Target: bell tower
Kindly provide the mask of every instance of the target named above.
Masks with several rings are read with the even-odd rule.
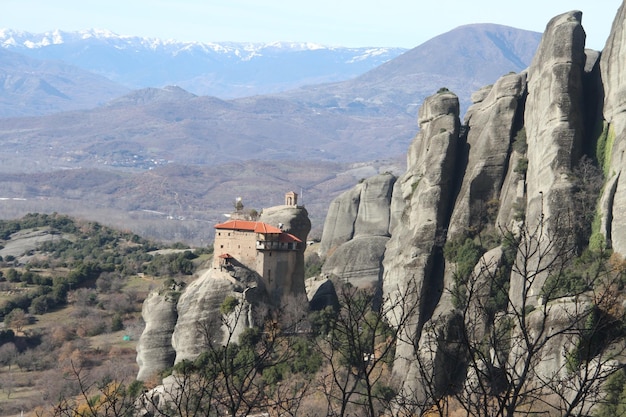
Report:
[[[290,191],[285,194],[285,205],[290,206],[297,206],[297,200],[298,194],[292,191]]]

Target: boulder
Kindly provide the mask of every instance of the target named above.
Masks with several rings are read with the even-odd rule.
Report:
[[[314,311],[321,310],[328,306],[335,307],[339,305],[337,294],[334,285],[330,279],[318,276],[306,280],[306,284],[307,298],[309,302],[310,309]]]

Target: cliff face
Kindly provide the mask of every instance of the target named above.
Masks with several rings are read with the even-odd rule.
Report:
[[[393,370],[404,382],[403,389],[416,395],[422,392],[414,350],[425,322],[429,320],[437,304],[445,303],[443,272],[444,267],[442,245],[453,201],[460,132],[459,103],[455,95],[445,90],[427,98],[419,112],[418,121],[420,132],[410,146],[407,158],[407,171],[396,183],[392,205],[393,222],[392,236],[388,244],[383,263],[384,270],[383,287],[388,301],[392,306],[399,297],[406,298],[408,293],[409,304],[417,303],[419,307],[413,313],[396,348],[396,362]],[[401,310],[395,315],[403,316]],[[405,306],[398,305],[399,310]]]
[[[468,109],[464,123],[468,128],[466,145],[462,148],[462,157],[465,161],[465,171],[451,218],[448,233],[448,239],[463,233],[469,228],[486,220],[482,218],[487,210],[494,209],[500,200],[510,157],[511,139],[516,130],[520,128],[520,115],[522,111],[526,92],[526,73],[520,74],[509,74],[499,79],[493,86],[484,88],[473,95],[474,104]]]
[[[390,204],[392,192],[396,177],[388,173],[384,173],[365,180],[352,189],[339,196],[332,202],[325,222],[323,234],[320,244],[320,252],[326,259],[322,271],[325,276],[334,276],[358,286],[379,285],[382,277],[381,262],[390,233]]]
[[[607,135],[603,158],[608,179],[603,192],[602,223],[602,231],[607,242],[619,253],[626,254],[626,211],[622,208],[626,207],[626,183],[621,177],[622,171],[626,165],[624,154],[626,150],[626,70],[623,65],[626,55],[626,6],[622,4],[614,21],[606,46],[602,52],[600,63],[602,81],[604,88],[604,98],[603,115],[607,126]]]
[[[138,380],[145,380],[165,369],[172,365],[176,356],[176,352],[171,344],[171,339],[172,333],[176,324],[177,316],[176,306],[177,298],[174,294],[167,292],[152,292],[144,302],[142,308],[142,313],[146,326],[140,338],[137,348],[137,361],[140,370],[137,377]]]
[[[461,340],[455,330],[471,313],[472,337],[479,338],[498,325],[496,317],[527,309],[530,329],[542,339],[540,352],[544,360],[528,374],[545,381],[558,375],[566,379],[563,349],[570,350],[578,343],[571,337],[551,336],[572,326],[574,313],[590,308],[590,298],[569,298],[549,292],[546,281],[561,273],[568,259],[579,255],[586,247],[609,248],[623,257],[626,253],[626,184],[619,179],[625,166],[626,128],[626,8],[620,7],[604,52],[586,51],[581,11],[571,11],[550,20],[531,66],[524,73],[503,75],[496,83],[475,93],[462,125],[459,120],[458,99],[445,89],[426,99],[419,112],[418,123],[421,130],[408,149],[407,170],[394,184],[391,196],[379,196],[379,211],[389,212],[389,218],[378,218],[378,226],[368,225],[369,230],[390,231],[386,248],[371,252],[379,263],[384,297],[391,307],[402,296],[409,294],[416,307],[402,329],[393,371],[400,381],[401,393],[418,401],[426,399],[424,367],[437,376],[434,389],[445,391],[446,387],[472,383],[470,373],[457,373],[446,366],[466,360],[465,354],[454,350]],[[329,255],[324,271],[339,275],[354,263],[374,267],[374,259],[362,260],[357,230],[358,218],[364,199],[362,183],[332,202],[323,232],[322,253]],[[472,289],[458,270],[466,260],[445,254],[469,239],[483,250],[470,269]],[[528,354],[522,350],[492,351],[481,366],[495,370]],[[485,307],[494,299],[494,277],[503,275],[507,274],[499,285],[508,291],[507,304]],[[601,194],[590,178],[588,160],[604,169],[604,185]],[[521,337],[519,326],[511,331],[514,337]],[[464,297],[470,299],[469,305],[462,307]],[[427,351],[429,358],[416,358]]]

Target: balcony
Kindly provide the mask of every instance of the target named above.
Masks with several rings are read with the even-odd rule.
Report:
[[[256,250],[265,251],[275,250],[276,251],[282,251],[297,250],[297,246],[296,243],[292,242],[265,241],[264,241],[256,241]]]

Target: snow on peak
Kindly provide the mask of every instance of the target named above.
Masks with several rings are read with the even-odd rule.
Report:
[[[89,29],[71,32],[62,31],[58,29],[42,33],[34,33],[0,28],[0,47],[17,50],[25,48],[30,49],[44,48],[53,45],[97,42],[110,45],[116,49],[134,51],[148,50],[161,52],[173,56],[181,54],[199,52],[233,56],[245,61],[249,61],[261,56],[292,51],[299,51],[334,50],[343,48],[338,46],[327,46],[311,42],[275,42],[269,43],[237,42],[182,42],[170,39],[151,38],[135,36],[121,35],[105,29]],[[358,52],[350,61],[357,62],[379,55],[383,55],[391,51],[387,48],[345,48]]]
[[[262,50],[311,50],[328,49],[328,47],[316,43],[304,42],[284,42],[262,43],[228,42],[211,43],[193,42],[182,42],[169,39],[163,39],[121,35],[105,29],[89,29],[72,32],[67,32],[57,29],[41,33],[33,33],[7,29],[0,29],[0,43],[3,47],[24,48],[32,49],[67,43],[94,40],[115,44],[117,48],[130,47],[140,47],[152,49],[169,48],[180,50],[190,50],[197,48],[207,51],[234,53],[238,51],[241,56],[260,55]]]

